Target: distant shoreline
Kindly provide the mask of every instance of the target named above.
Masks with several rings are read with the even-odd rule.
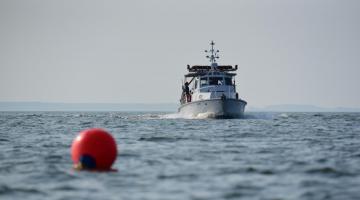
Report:
[[[38,102],[0,102],[0,111],[76,111],[103,111],[107,112],[108,111],[130,111],[128,112],[135,111],[177,111],[177,104],[167,103],[150,104],[142,103],[60,103]]]
[[[101,112],[121,111],[128,112],[142,112],[140,111],[148,112],[152,111],[165,112],[176,112],[179,104],[173,103],[61,103],[39,102],[0,102],[0,111],[20,111],[60,111],[69,112],[67,111],[80,112],[88,111]],[[310,105],[304,105],[285,104],[281,105],[272,105],[264,107],[259,107],[247,106],[246,109],[247,112],[360,112],[360,108],[350,108],[342,107],[328,108]]]

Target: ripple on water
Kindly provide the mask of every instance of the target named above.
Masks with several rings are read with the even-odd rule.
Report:
[[[30,187],[14,187],[6,185],[0,185],[0,195],[4,195],[19,194],[31,195],[36,194],[46,195],[46,193],[42,191],[35,188]]]
[[[282,199],[359,199],[360,177],[360,113],[247,113],[244,119],[228,119],[222,120],[204,119],[190,120],[161,113],[83,112],[54,112],[40,113],[0,113],[0,199],[51,199],[125,199],[129,200],[150,199]],[[101,127],[110,131],[118,141],[119,153],[114,168],[118,169],[118,173],[104,173],[80,172],[72,170],[72,161],[70,155],[70,144],[79,131],[93,126]]]
[[[180,140],[186,140],[187,138],[176,137],[172,137],[158,136],[153,136],[151,137],[141,137],[137,140],[139,141],[143,141],[158,142],[176,142]]]
[[[328,175],[337,177],[344,176],[350,176],[357,175],[348,172],[344,170],[338,170],[332,167],[316,167],[318,168],[313,168],[306,170],[306,173],[314,175]]]
[[[224,195],[222,196],[226,199],[234,199],[245,198],[249,198],[255,196],[255,195],[260,193],[262,189],[262,187],[256,186],[252,184],[247,182],[248,183],[238,183],[233,186],[232,187],[230,190],[226,191]]]

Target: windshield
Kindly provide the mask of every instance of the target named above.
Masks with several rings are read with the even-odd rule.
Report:
[[[223,85],[223,77],[209,77],[209,84],[212,85]]]
[[[202,87],[209,85],[208,84],[208,80],[206,76],[205,78],[201,78],[200,81],[201,88]]]
[[[232,85],[232,81],[231,78],[227,77],[225,79],[225,84],[228,85]]]

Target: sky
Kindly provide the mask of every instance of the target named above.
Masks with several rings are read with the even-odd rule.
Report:
[[[0,0],[0,101],[30,101],[76,103],[178,103],[181,91],[181,81],[186,71],[186,65],[208,64],[204,51],[209,48],[210,41],[214,40],[220,52],[219,64],[239,65],[238,75],[236,81],[240,97],[248,102],[249,106],[261,106],[279,104],[303,104],[330,107],[360,107],[360,1],[356,0],[183,0],[131,0],[127,1],[57,0]]]

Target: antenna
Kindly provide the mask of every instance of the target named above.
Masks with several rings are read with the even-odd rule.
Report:
[[[215,44],[214,41],[211,41],[210,46],[211,44],[211,49],[207,50],[205,50],[205,53],[208,53],[208,55],[206,55],[206,58],[208,58],[213,66],[215,64],[216,66],[216,59],[219,59],[219,54],[218,56],[219,50],[215,50],[214,47]]]

